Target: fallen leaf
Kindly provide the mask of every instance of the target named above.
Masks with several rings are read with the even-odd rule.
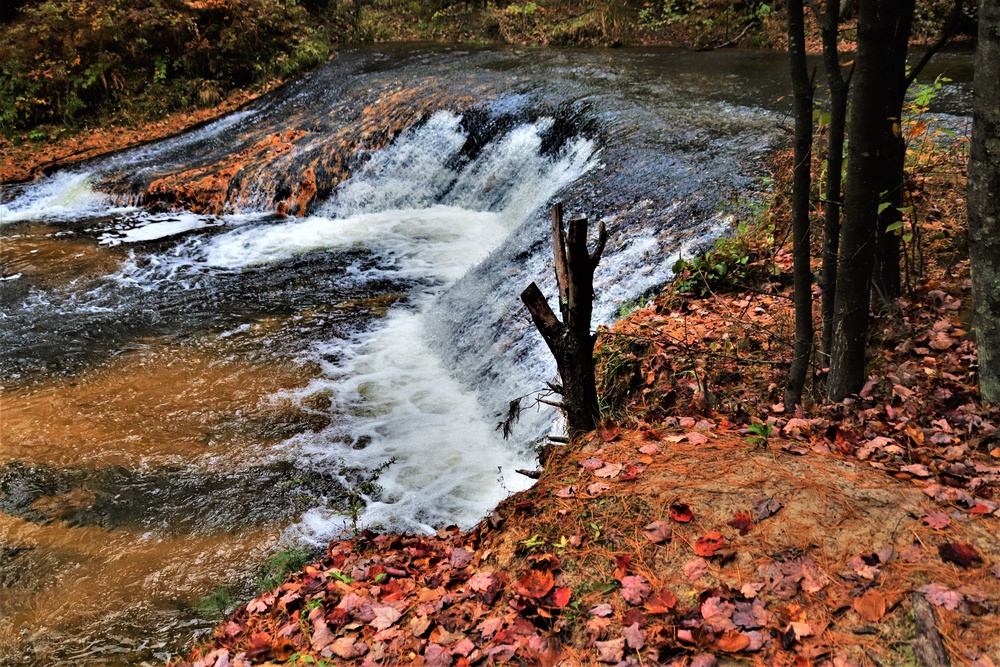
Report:
[[[703,653],[694,656],[690,664],[690,667],[717,667],[718,661],[716,657],[711,654]]]
[[[651,594],[652,590],[647,581],[644,577],[637,575],[630,575],[622,578],[620,592],[623,598],[631,604],[636,605],[640,604],[647,597]]]
[[[587,491],[590,496],[597,496],[607,491],[612,487],[602,482],[596,482],[588,486]]]
[[[923,594],[927,602],[935,606],[943,606],[950,610],[955,610],[960,606],[964,598],[962,594],[941,584],[935,583],[931,583],[920,587],[918,591]]]
[[[741,651],[747,648],[750,644],[750,638],[743,633],[735,630],[730,630],[723,635],[717,642],[717,647],[724,652],[733,653]]]
[[[558,587],[553,590],[550,598],[554,607],[564,607],[568,605],[571,597],[571,592],[569,588],[563,587]]]
[[[933,511],[929,513],[922,519],[924,523],[933,528],[942,529],[946,527],[951,523],[951,519],[949,515],[940,511]]]
[[[602,603],[591,608],[589,612],[592,616],[599,617],[605,617],[610,616],[613,611],[613,609],[610,604],[606,603]]]
[[[531,568],[527,570],[515,584],[514,589],[517,594],[527,597],[536,599],[544,597],[554,586],[554,578],[551,571]]]
[[[383,630],[391,626],[401,617],[401,613],[394,607],[389,605],[372,605],[372,610],[375,616],[370,625],[376,629]]]
[[[725,547],[726,543],[725,539],[721,533],[717,531],[712,531],[697,540],[694,546],[694,550],[697,555],[705,557],[712,557],[716,551]]]
[[[450,561],[453,568],[460,569],[466,567],[473,560],[474,556],[473,552],[463,548],[452,549],[450,556]]]
[[[702,433],[696,431],[686,433],[685,437],[687,440],[689,442],[696,445],[704,444],[708,441],[708,437]]]
[[[983,559],[971,544],[965,543],[945,543],[938,546],[940,558],[947,562],[952,562],[959,565],[964,568],[970,567],[974,564],[982,563]]]
[[[765,498],[758,498],[755,503],[755,509],[757,513],[757,518],[758,522],[762,521],[777,513],[783,506],[781,502],[773,498]]]
[[[643,528],[645,538],[655,544],[661,544],[671,540],[672,536],[672,530],[668,522],[661,520],[656,520]]]
[[[678,599],[676,595],[668,589],[664,588],[651,596],[646,600],[644,607],[649,614],[664,614],[668,613],[676,606]]]
[[[577,487],[574,485],[570,485],[560,489],[553,494],[556,496],[562,498],[567,498],[576,496],[577,492]]]
[[[595,458],[588,458],[581,461],[580,464],[582,467],[588,470],[596,470],[602,467],[607,463],[599,459]]]
[[[646,632],[640,629],[640,625],[638,622],[630,625],[622,632],[627,645],[634,650],[642,649],[645,644],[646,638]]]
[[[600,478],[612,478],[616,476],[621,472],[623,465],[619,463],[606,463],[603,467],[594,471],[594,475]]]
[[[708,570],[708,562],[702,558],[698,558],[687,562],[683,567],[683,572],[686,578],[691,581],[695,581],[705,574]]]
[[[726,524],[738,530],[741,536],[745,535],[753,529],[753,524],[749,513],[739,512]]]
[[[913,563],[920,561],[924,555],[923,550],[919,544],[912,544],[902,549],[900,553],[900,557],[904,562]]]
[[[678,503],[670,505],[669,514],[672,519],[680,523],[686,523],[692,521],[693,517],[693,513],[687,504]]]
[[[884,616],[886,609],[886,603],[883,595],[878,590],[869,590],[863,595],[855,600],[853,604],[853,609],[865,620],[869,622],[877,622]]]
[[[625,641],[624,637],[615,640],[603,641],[598,641],[595,645],[598,651],[597,660],[604,663],[615,664],[621,661],[624,653]]]
[[[900,466],[900,470],[922,478],[930,477],[932,474],[925,464],[913,464],[911,465]]]
[[[610,442],[616,439],[619,434],[619,427],[613,420],[605,420],[598,428],[598,432],[600,439],[604,442]]]
[[[358,657],[367,653],[368,647],[363,643],[355,641],[355,636],[349,635],[340,638],[333,642],[329,647],[333,654],[343,659],[350,659]]]
[[[658,445],[654,444],[647,444],[639,447],[639,452],[648,455],[654,455],[658,454],[662,452],[662,448]]]

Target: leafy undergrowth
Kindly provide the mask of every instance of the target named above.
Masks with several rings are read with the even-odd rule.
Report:
[[[776,207],[747,238],[716,247],[711,262],[690,263],[667,291],[602,335],[599,347],[605,408],[612,417],[595,432],[568,446],[547,448],[537,486],[509,498],[472,531],[445,528],[435,536],[361,535],[331,544],[325,558],[252,601],[176,666],[217,667],[254,664],[575,665],[926,665],[919,648],[937,636],[954,663],[988,667],[1000,659],[1000,510],[994,495],[1000,476],[996,409],[977,403],[974,346],[966,331],[969,296],[968,264],[963,258],[962,201],[946,194],[965,190],[959,156],[947,150],[914,167],[911,184],[922,246],[909,248],[912,262],[924,262],[909,294],[876,318],[870,381],[858,395],[836,406],[819,401],[824,370],[816,361],[814,397],[796,414],[785,414],[779,402],[792,323],[787,244],[780,241],[785,173],[776,173]],[[748,255],[738,277],[715,266]]]

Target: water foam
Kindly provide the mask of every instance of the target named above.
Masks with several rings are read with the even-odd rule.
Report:
[[[17,222],[27,220],[53,220],[76,219],[90,215],[115,214],[135,209],[124,208],[111,208],[111,201],[108,196],[93,189],[93,173],[89,171],[58,172],[44,178],[28,187],[19,197],[5,205],[0,205],[0,224]]]

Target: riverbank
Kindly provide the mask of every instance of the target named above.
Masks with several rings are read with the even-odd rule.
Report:
[[[872,379],[858,397],[834,406],[817,402],[799,414],[785,415],[780,400],[793,321],[785,201],[790,153],[774,159],[774,199],[735,240],[719,242],[713,260],[732,259],[746,268],[724,280],[700,275],[692,262],[664,292],[603,333],[598,346],[604,402],[611,414],[601,428],[572,444],[544,450],[539,481],[529,490],[511,496],[470,532],[442,528],[435,537],[359,534],[331,544],[325,557],[244,606],[175,667],[256,664],[521,664],[714,665],[718,664],[841,665],[962,664],[988,667],[1000,659],[1000,544],[1000,510],[993,492],[1000,479],[997,409],[977,403],[974,344],[967,332],[970,298],[964,227],[964,161],[962,141],[929,152],[913,172],[916,234],[923,263],[906,296],[878,316],[872,350]]]

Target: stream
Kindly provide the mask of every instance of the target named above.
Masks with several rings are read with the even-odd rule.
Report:
[[[0,204],[0,665],[152,665],[183,652],[217,622],[200,600],[224,589],[235,603],[253,596],[262,565],[277,549],[317,549],[354,527],[427,532],[446,525],[472,526],[503,498],[531,484],[514,470],[535,467],[535,447],[562,427],[550,409],[529,409],[506,441],[496,429],[512,399],[542,391],[556,369],[517,296],[533,280],[553,296],[548,207],[553,202],[608,226],[609,243],[596,277],[595,325],[611,323],[638,298],[664,285],[678,256],[691,256],[731,230],[733,213],[759,193],[764,159],[787,140],[785,55],[732,51],[700,54],[645,50],[589,51],[416,45],[345,49],[325,66],[232,114],[174,137],[61,169],[33,183],[3,186]],[[955,84],[941,95],[942,112],[968,104],[967,89]]]

